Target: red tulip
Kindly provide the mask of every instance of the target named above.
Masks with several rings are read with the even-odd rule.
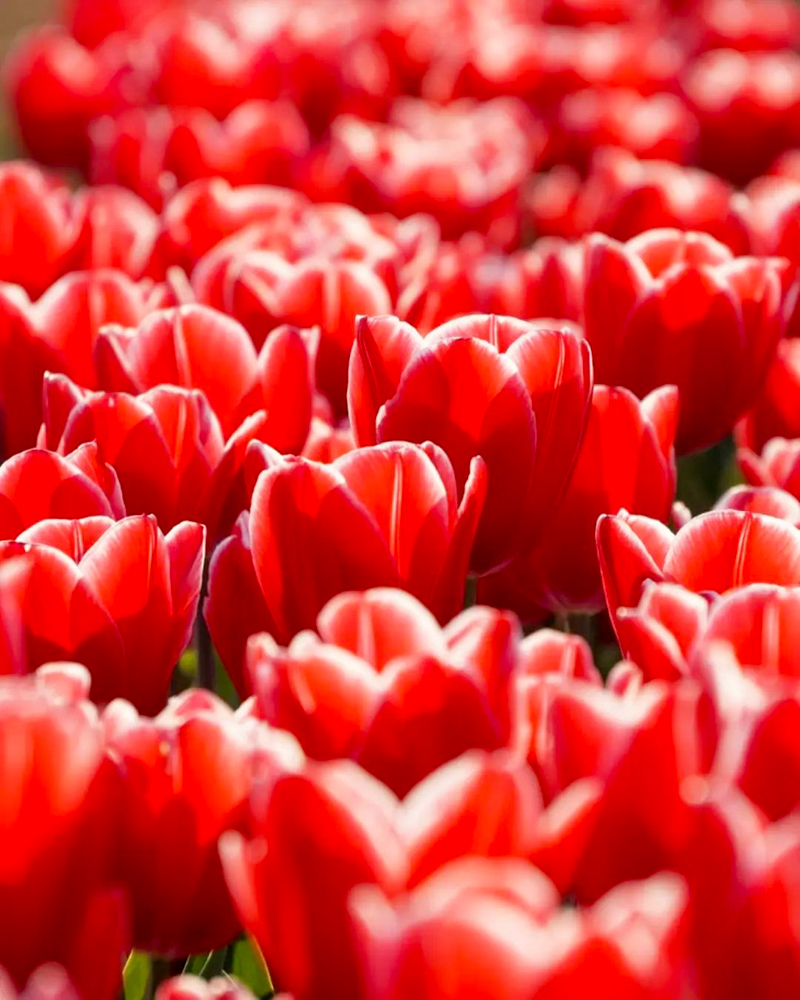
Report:
[[[15,541],[0,543],[0,557],[3,561],[21,557],[30,564],[30,570],[6,596],[22,613],[28,670],[53,660],[75,660],[86,664],[92,675],[92,698],[100,704],[116,697],[126,697],[144,713],[160,711],[166,701],[171,673],[190,637],[200,593],[204,552],[204,529],[198,524],[181,523],[165,537],[152,517],[136,516],[115,523],[102,516],[73,521],[45,520],[19,535]]]
[[[255,1000],[254,996],[248,988],[229,976],[216,977],[209,981],[193,975],[186,974],[166,981],[159,985],[155,995],[155,1000]],[[276,996],[276,1000],[292,1000],[285,995],[281,997]]]
[[[122,894],[111,882],[111,857],[118,805],[116,775],[105,753],[103,730],[92,707],[84,701],[90,682],[85,670],[72,666],[68,671],[47,669],[30,678],[4,678],[0,684],[0,771],[4,791],[0,838],[0,900],[1,905],[0,961],[19,990],[41,963],[56,962],[64,967],[85,1000],[113,1000],[118,993],[126,944],[126,916]]]
[[[714,510],[730,509],[746,511],[778,517],[800,527],[800,501],[784,490],[773,486],[747,486],[743,485],[729,489],[714,505]]]
[[[794,5],[786,0],[769,0],[765,3],[735,0],[705,0],[695,8],[688,10],[692,33],[695,37],[698,48],[706,50],[731,48],[742,52],[790,49],[796,49],[800,38],[800,15]]]
[[[254,224],[272,221],[281,230],[284,217],[289,222],[298,222],[306,202],[302,195],[289,189],[260,185],[233,187],[222,178],[206,178],[188,184],[175,193],[165,204],[161,220],[162,232],[159,239],[156,258],[163,272],[155,277],[163,277],[169,265],[177,265],[190,272],[198,261],[223,240]]]
[[[705,53],[690,63],[682,83],[688,102],[700,122],[699,165],[738,183],[744,183],[765,172],[779,153],[797,144],[800,139],[800,60],[794,52],[740,52],[723,48]]]
[[[612,385],[623,385],[641,396],[666,382],[676,384],[680,393],[680,424],[675,448],[681,453],[707,447],[726,435],[759,392],[783,328],[781,304],[782,293],[777,261],[752,258],[734,258],[728,249],[705,234],[665,230],[646,233],[623,245],[596,234],[586,244],[585,333],[591,346],[597,380]]]
[[[697,516],[674,535],[664,525],[645,517],[631,517],[624,513],[600,518],[597,528],[597,543],[607,604],[612,617],[620,607],[632,608],[638,604],[646,580],[675,582],[697,593],[719,594],[755,583],[772,583],[786,586],[800,583],[800,530],[774,517],[739,510],[720,510]]]
[[[566,162],[584,169],[595,149],[605,146],[620,147],[644,159],[666,160],[681,163],[689,161],[698,138],[698,122],[688,105],[676,94],[664,92],[644,95],[633,89],[621,87],[591,87],[567,95],[559,106],[554,128],[555,136],[551,138],[557,162]]]
[[[6,360],[0,368],[0,396],[4,417],[3,434],[6,454],[13,454],[36,445],[36,433],[42,418],[42,379],[46,371],[66,372],[82,385],[93,386],[95,381],[92,351],[100,327],[112,321],[134,326],[150,310],[153,300],[143,285],[137,285],[119,271],[100,271],[71,274],[55,283],[37,302],[31,304],[21,289],[7,285],[0,289],[0,357]]]
[[[0,1000],[81,1000],[67,973],[61,966],[53,964],[47,964],[36,970],[30,977],[24,988],[19,993],[13,983],[0,968]]]
[[[321,760],[352,757],[400,796],[442,764],[471,748],[494,749],[508,744],[512,715],[512,683],[517,661],[518,626],[511,617],[489,609],[469,609],[441,630],[432,614],[403,591],[375,589],[362,594],[343,594],[329,602],[319,615],[317,627],[324,641],[305,631],[283,650],[268,635],[252,636],[247,647],[248,686],[255,691],[260,716],[275,727],[293,732],[309,756]]]
[[[310,172],[305,188],[312,197],[351,203],[366,212],[390,212],[401,219],[422,211],[438,219],[445,239],[457,239],[468,230],[487,234],[495,245],[506,247],[518,241],[520,189],[535,165],[544,144],[542,130],[527,108],[513,98],[500,98],[488,102],[458,101],[442,106],[410,98],[395,100],[386,122],[372,122],[345,115],[336,118]]]
[[[595,526],[600,515],[623,508],[650,512],[650,516],[667,520],[675,489],[675,470],[673,446],[679,401],[674,387],[665,387],[650,394],[641,403],[626,389],[595,386],[588,426],[568,489],[540,542],[502,571],[479,581],[479,600],[513,610],[524,620],[538,620],[542,608],[558,611],[598,611],[604,604],[595,543]]]
[[[239,927],[224,881],[216,844],[222,832],[247,829],[247,803],[254,776],[296,768],[302,758],[292,738],[270,733],[257,723],[237,715],[213,695],[193,690],[175,698],[156,719],[141,718],[129,703],[115,700],[103,713],[108,746],[118,763],[122,777],[122,831],[117,843],[117,874],[129,893],[133,917],[133,947],[169,956],[181,956],[222,948],[238,935]]]
[[[353,429],[361,444],[391,440],[434,441],[446,451],[454,467],[459,490],[463,490],[472,456],[479,455],[486,461],[488,481],[487,497],[471,560],[471,568],[482,573],[508,560],[545,528],[568,482],[586,425],[592,381],[590,354],[571,330],[543,329],[511,318],[474,316],[446,324],[422,339],[412,328],[390,317],[360,321],[351,361],[349,404]]]
[[[64,376],[47,375],[44,388],[44,419],[42,443],[66,455],[85,442],[96,441],[99,459],[113,467],[119,479],[126,508],[131,513],[155,514],[161,527],[168,529],[189,515],[203,519],[203,501],[214,471],[223,457],[225,444],[221,428],[203,393],[163,384],[138,396],[120,392],[84,392]]]
[[[563,1000],[588,993],[641,1000],[678,998],[689,983],[680,966],[684,953],[683,918],[689,896],[681,878],[664,874],[638,884],[620,886],[587,910],[559,912],[553,887],[536,869],[521,863],[461,863],[448,865],[411,894],[392,901],[375,886],[358,887],[350,896],[360,949],[365,998],[408,1000],[421,995],[436,1000],[464,995],[501,1000]]]
[[[220,546],[211,564],[206,616],[212,636],[232,676],[243,679],[242,660],[247,637],[254,632],[269,630],[281,643],[314,624],[326,601],[342,591],[373,586],[401,586],[422,601],[442,621],[448,620],[462,605],[467,562],[485,491],[485,467],[476,458],[461,503],[457,505],[453,470],[442,450],[430,445],[391,444],[351,451],[328,466],[302,459],[265,456],[266,470],[260,475],[253,494],[249,523]],[[242,604],[242,632],[228,621],[232,586]]]
[[[50,451],[36,449],[20,453],[6,461],[0,468],[0,538],[12,539],[41,520],[54,518],[71,519],[101,515],[119,519],[126,515],[117,477],[113,469],[99,461],[96,444],[90,443],[81,446],[74,452],[64,457]]]
[[[797,400],[800,396],[800,339],[783,339],[778,344],[777,351],[762,388],[752,407],[736,426],[736,439],[739,446],[757,454],[761,452],[769,441],[774,438],[794,439],[800,437],[800,420],[797,409]]]
[[[498,754],[467,754],[433,773],[400,804],[388,790],[350,762],[340,761],[309,765],[304,773],[277,779],[267,800],[253,796],[253,836],[248,840],[235,833],[224,836],[221,849],[226,878],[246,930],[256,939],[278,983],[291,989],[297,1000],[317,997],[322,984],[332,999],[354,1000],[365,995],[359,987],[353,932],[346,910],[349,894],[356,885],[376,885],[391,894],[408,884],[413,885],[445,863],[459,857],[521,857],[531,848],[539,806],[538,788],[526,766],[502,752]]]
[[[623,148],[600,148],[593,154],[588,177],[584,180],[577,171],[559,168],[544,175],[536,183],[530,199],[532,217],[539,233],[578,239],[586,232],[600,232],[625,242],[648,230],[666,228],[706,232],[738,253],[748,253],[750,243],[743,210],[734,197],[733,189],[716,175],[666,161],[641,160]]]

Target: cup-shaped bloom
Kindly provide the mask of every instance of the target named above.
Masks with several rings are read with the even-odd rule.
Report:
[[[161,983],[155,994],[155,1000],[256,1000],[252,992],[237,980],[227,976],[221,976],[208,980],[189,974],[184,974]],[[286,995],[276,995],[276,1000],[292,1000]]]
[[[483,573],[508,561],[543,531],[569,480],[585,430],[593,384],[590,352],[572,328],[550,329],[507,317],[471,316],[444,324],[423,339],[414,329],[390,317],[360,320],[350,366],[349,405],[352,425],[360,444],[391,440],[433,441],[445,450],[453,465],[459,490],[463,491],[472,458],[480,454],[487,466],[487,496],[472,555],[471,569]]]
[[[102,516],[73,521],[43,520],[11,541],[0,543],[0,558],[4,561],[19,557],[31,565],[4,597],[21,610],[28,670],[53,660],[73,660],[86,664],[92,676],[92,698],[100,704],[124,696],[142,712],[155,713],[165,705],[172,671],[190,637],[201,589],[205,534],[203,526],[185,521],[164,537],[153,516],[132,516],[116,522]]]
[[[268,467],[260,474],[254,490],[248,522],[218,547],[210,568],[209,596],[205,611],[211,634],[232,677],[244,679],[242,660],[248,635],[266,630],[284,644],[304,628],[312,628],[328,599],[342,592],[378,586],[398,586],[416,596],[441,621],[447,621],[461,609],[469,555],[485,492],[485,466],[476,457],[460,505],[456,498],[455,476],[447,458],[437,446],[392,443],[349,452],[328,466],[300,458],[266,457]],[[234,623],[229,618],[233,594],[240,607]]]
[[[98,515],[119,519],[126,515],[117,477],[113,469],[99,460],[95,443],[86,443],[67,456],[41,449],[33,449],[15,455],[0,466],[0,539],[13,539],[24,530],[45,519],[76,519]]]
[[[92,706],[85,701],[90,679],[83,668],[74,666],[42,669],[34,678],[3,678],[0,682],[0,775],[4,792],[0,837],[2,856],[0,864],[0,962],[20,991],[36,968],[51,961],[65,967],[81,996],[93,1000],[113,1000],[121,984],[123,954],[127,947],[123,893],[112,883],[113,843],[117,832],[118,784],[114,768],[106,754],[103,729]]]
[[[50,962],[38,968],[29,978],[24,988],[18,991],[2,969],[0,969],[0,997],[4,1000],[81,1000],[67,972],[62,966]]]
[[[632,516],[625,513],[602,517],[597,524],[597,544],[607,605],[612,618],[620,607],[637,607],[647,580],[677,583],[696,593],[718,595],[755,583],[791,586],[800,584],[800,529],[775,517],[748,511],[727,509],[708,512],[691,520],[674,535],[664,524],[647,517]]]
[[[541,804],[537,784],[525,763],[503,751],[495,754],[468,753],[434,772],[400,803],[388,789],[348,760],[308,764],[303,773],[280,776],[268,795],[254,794],[251,799],[252,823],[249,837],[227,833],[220,846],[227,882],[244,927],[258,942],[278,986],[292,991],[297,1000],[314,1000],[322,987],[335,1000],[356,1000],[364,996],[359,978],[353,927],[348,917],[348,898],[355,885],[374,885],[391,896],[404,887],[416,885],[447,862],[467,856],[524,858],[532,847]]]
[[[99,384],[106,390],[142,393],[164,383],[202,391],[218,418],[226,439],[239,427],[244,417],[266,408],[274,425],[282,421],[285,433],[267,438],[276,450],[300,452],[308,434],[314,391],[313,366],[316,337],[311,333],[282,326],[271,333],[258,357],[248,334],[239,323],[207,306],[191,305],[152,313],[135,330],[109,326],[102,330],[94,350]]]
[[[100,460],[113,467],[118,477],[127,512],[135,514],[154,514],[162,528],[167,529],[186,518],[203,519],[203,501],[214,471],[222,459],[226,444],[219,423],[203,393],[170,385],[161,385],[140,395],[117,392],[88,392],[80,389],[65,376],[47,375],[44,386],[44,421],[40,443],[66,455],[85,442],[96,441]]]
[[[172,700],[155,719],[142,718],[127,701],[113,701],[103,713],[108,748],[113,754],[122,776],[121,829],[116,855],[116,875],[127,890],[131,904],[133,947],[174,958],[224,947],[238,935],[239,925],[224,881],[216,843],[225,830],[245,830],[248,814],[247,802],[257,767],[263,779],[269,768],[292,769],[303,759],[294,740],[232,710],[212,694],[190,690]]]
[[[3,414],[3,446],[6,455],[35,446],[37,430],[42,420],[42,380],[46,371],[65,372],[85,386],[94,386],[93,345],[101,326],[112,322],[134,325],[153,307],[155,294],[147,291],[120,272],[102,271],[70,274],[56,282],[35,302],[31,303],[22,289],[12,285],[0,286],[0,388],[0,404]]]
[[[757,454],[761,453],[767,443],[774,438],[796,439],[800,437],[800,413],[796,403],[800,395],[800,339],[786,338],[779,342],[775,356],[761,390],[752,407],[739,422],[736,427],[736,441],[739,446]]]
[[[293,732],[309,757],[322,760],[352,757],[401,797],[440,765],[471,749],[497,749],[509,743],[512,724],[512,684],[516,669],[519,626],[512,616],[486,608],[468,609],[442,630],[431,613],[404,591],[384,589],[338,595],[324,607],[316,623],[321,637],[304,631],[284,650],[267,634],[251,637],[247,651],[249,682],[256,694],[259,716],[275,727]]]
[[[759,455],[748,448],[738,448],[737,459],[743,475],[747,482],[755,487],[776,489],[787,492],[796,498],[800,498],[800,438],[788,440],[782,437],[775,437],[767,442]]]
[[[446,865],[411,893],[392,898],[375,885],[355,888],[348,902],[358,941],[364,1000],[409,1000],[417,995],[436,1000],[469,994],[499,1000],[523,1000],[534,997],[560,999],[595,992],[599,995],[666,1000],[680,995],[689,983],[684,967],[684,920],[689,894],[683,880],[671,873],[615,888],[590,908],[561,911],[554,886],[540,871],[524,861],[467,859]]]
[[[680,423],[675,446],[679,454],[707,447],[724,437],[753,402],[764,381],[785,324],[779,261],[768,258],[734,257],[730,250],[706,234],[656,229],[622,244],[599,235],[589,237],[586,244],[584,307],[585,334],[591,346],[597,381],[627,387],[641,397],[661,385],[676,384],[680,393]]]
[[[597,611],[603,607],[603,594],[595,543],[595,529],[599,515],[624,508],[648,512],[648,516],[667,520],[674,495],[676,476],[673,444],[678,415],[678,396],[674,387],[662,387],[640,402],[627,389],[595,386],[588,426],[570,483],[556,513],[540,541],[502,570],[479,581],[479,600],[513,610],[525,621],[536,621],[542,608],[557,611]]]

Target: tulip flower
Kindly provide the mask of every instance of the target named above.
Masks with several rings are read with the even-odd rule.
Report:
[[[4,972],[0,968],[0,999],[5,1000],[81,1000],[67,973],[61,966],[50,963],[42,966],[32,974],[24,988],[19,993]]]
[[[158,712],[166,702],[171,674],[190,637],[200,593],[204,553],[204,528],[185,521],[164,537],[153,517],[134,516],[115,523],[104,516],[72,521],[47,519],[21,533],[14,541],[0,543],[0,560],[5,561],[20,557],[31,567],[5,597],[21,610],[28,670],[53,660],[74,660],[86,664],[92,676],[92,698],[100,704],[124,696],[144,713]]]
[[[99,461],[96,444],[90,443],[81,446],[65,458],[51,451],[34,449],[18,454],[0,465],[0,538],[12,539],[41,520],[56,518],[76,519],[98,515],[119,519],[126,515],[117,476],[111,467]]]
[[[679,403],[675,387],[662,387],[640,402],[626,389],[595,386],[588,426],[567,491],[542,539],[503,570],[479,581],[478,600],[515,611],[525,622],[541,619],[542,610],[595,612],[603,607],[603,592],[595,544],[595,526],[600,515],[626,508],[650,512],[650,516],[666,521],[673,498],[676,478],[673,444]]]
[[[211,563],[205,616],[223,661],[241,689],[244,685],[243,656],[248,635],[267,630],[280,642],[288,642],[297,632],[313,626],[326,601],[342,591],[377,586],[400,586],[421,600],[442,621],[447,621],[462,606],[467,563],[485,492],[485,469],[481,460],[475,458],[461,504],[457,503],[454,475],[446,455],[437,447],[395,443],[349,452],[330,465],[264,453],[265,469],[257,479],[249,515],[243,515],[234,533],[219,546]],[[235,592],[237,607],[231,619],[231,594]]]
[[[365,999],[406,1000],[420,994],[435,1000],[468,993],[505,1000],[524,1000],[529,997],[566,998],[590,992],[612,996],[667,998],[678,996],[689,984],[681,963],[685,953],[684,920],[689,895],[682,878],[666,874],[618,887],[587,910],[559,912],[554,888],[534,867],[521,863],[459,863],[445,866],[414,892],[394,900],[373,886],[358,887],[351,894],[350,903],[360,947]]]
[[[676,445],[679,454],[710,446],[725,436],[757,396],[767,373],[785,322],[781,309],[782,291],[777,260],[733,257],[729,249],[705,234],[663,230],[646,233],[623,245],[595,234],[586,242],[584,318],[586,336],[591,346],[597,381],[612,385],[624,385],[641,397],[662,384],[676,384],[680,393],[680,422]]]
[[[794,439],[800,437],[800,419],[797,414],[796,401],[800,392],[800,341],[793,339],[783,339],[778,344],[777,351],[762,388],[752,407],[742,418],[736,426],[736,441],[740,447],[759,455],[772,438]]]
[[[41,669],[34,678],[3,678],[0,684],[0,769],[5,798],[1,828],[2,860],[0,864],[0,963],[19,990],[40,965],[57,962],[66,970],[81,997],[91,1000],[113,1000],[120,989],[123,957],[126,946],[126,915],[123,894],[112,880],[112,849],[117,829],[118,787],[113,766],[106,755],[102,727],[92,706],[85,701],[90,678],[82,667]]]
[[[789,523],[767,515],[729,509],[709,512],[692,519],[674,535],[665,525],[646,517],[629,516],[625,513],[601,518],[597,526],[597,545],[608,608],[613,617],[620,607],[631,608],[638,604],[644,584],[648,580],[674,582],[696,593],[722,594],[749,584],[764,583],[791,586],[800,583],[800,530]]]
[[[304,631],[282,650],[269,635],[252,636],[247,647],[248,687],[255,691],[259,715],[275,727],[293,732],[309,756],[321,760],[352,757],[401,797],[438,766],[472,748],[497,749],[509,742],[513,714],[512,687],[517,661],[518,625],[511,616],[488,609],[468,609],[442,630],[431,613],[403,591],[376,589],[360,594],[343,594],[332,599],[318,616],[319,637]]]
[[[349,407],[356,439],[363,444],[391,440],[434,441],[447,452],[455,471],[459,490],[463,490],[471,458],[479,454],[486,462],[488,482],[487,495],[470,567],[480,573],[505,563],[544,529],[568,482],[584,432],[589,406],[592,378],[590,353],[571,329],[548,329],[509,318],[472,316],[443,325],[423,339],[409,326],[389,317],[360,321],[350,366]]]
[[[250,990],[235,979],[225,976],[216,977],[208,981],[197,976],[186,974],[161,983],[155,993],[155,1000],[256,1000]],[[276,1000],[292,1000],[285,996],[276,998]]]
[[[128,702],[114,701],[105,710],[103,718],[109,750],[115,755],[122,778],[122,831],[117,844],[117,876],[126,887],[131,901],[133,947],[167,956],[177,957],[222,948],[238,935],[239,927],[223,878],[216,844],[223,831],[246,829],[247,802],[255,774],[295,769],[303,758],[292,738],[272,732],[234,712],[212,694],[191,690],[173,700],[155,719],[142,718]]]
[[[235,832],[223,836],[220,846],[227,882],[245,929],[255,938],[279,986],[288,988],[298,1000],[316,998],[323,983],[332,1000],[360,998],[353,929],[347,917],[348,896],[356,885],[375,885],[390,894],[416,884],[447,862],[461,857],[522,857],[531,849],[539,807],[538,788],[528,768],[502,752],[498,754],[467,754],[437,771],[411,792],[401,805],[385,787],[350,762],[309,763],[304,772],[277,778],[268,796],[253,796],[252,834],[248,839]]]
[[[0,402],[4,417],[3,433],[5,453],[10,455],[35,445],[37,431],[42,419],[42,380],[46,371],[65,372],[84,386],[91,387],[96,384],[92,356],[94,342],[101,326],[112,321],[135,326],[155,303],[153,294],[118,271],[100,271],[71,274],[59,280],[35,303],[31,303],[21,289],[8,285],[0,287],[0,357],[7,360],[0,368]]]

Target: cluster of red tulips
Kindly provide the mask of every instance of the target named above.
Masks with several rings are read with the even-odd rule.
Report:
[[[10,103],[27,159],[0,165],[0,1000],[249,1000],[280,994],[287,1000],[794,1000],[800,993],[800,5],[774,0],[69,0],[60,23],[20,38],[5,67]]]

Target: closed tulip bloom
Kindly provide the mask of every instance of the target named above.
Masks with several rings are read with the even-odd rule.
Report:
[[[680,395],[680,423],[675,446],[679,454],[708,447],[724,437],[753,402],[761,388],[785,324],[779,261],[752,257],[735,258],[729,249],[705,234],[656,229],[623,244],[595,234],[586,242],[584,320],[586,337],[591,346],[597,381],[627,387],[641,397],[664,383],[677,385]]]
[[[225,442],[219,423],[202,392],[163,384],[140,395],[106,392],[87,392],[78,388],[65,376],[48,375],[44,385],[45,417],[41,437],[42,443],[66,455],[85,442],[96,441],[100,459],[113,467],[119,479],[126,508],[130,514],[155,514],[161,527],[167,530],[186,517],[204,518],[203,502],[214,472],[223,457]]]
[[[622,508],[648,511],[650,516],[666,521],[673,501],[676,477],[673,443],[678,416],[678,395],[673,386],[660,388],[640,402],[626,389],[596,386],[588,426],[568,489],[541,540],[508,567],[479,581],[479,600],[513,610],[525,621],[537,621],[543,608],[553,611],[597,611],[603,607],[603,593],[595,542],[595,527],[599,516]]]
[[[159,985],[155,995],[155,1000],[256,1000],[250,990],[236,980],[227,976],[216,977],[209,981],[194,975],[186,974],[166,981]],[[285,995],[281,1000],[291,1000]]]
[[[620,607],[631,608],[638,604],[647,580],[673,582],[697,593],[722,594],[750,584],[762,583],[790,586],[800,583],[800,530],[791,524],[774,517],[748,511],[720,510],[699,515],[674,534],[664,525],[647,517],[630,516],[625,513],[601,518],[597,527],[597,543],[607,604],[612,617]]]
[[[544,529],[568,482],[586,426],[592,386],[591,356],[571,329],[547,329],[507,317],[471,316],[445,324],[423,338],[412,328],[390,317],[360,321],[351,361],[349,395],[351,422],[358,441],[432,440],[446,451],[453,465],[459,490],[463,490],[472,456],[480,455],[487,464],[487,496],[471,559],[471,569],[482,573],[505,563]]]
[[[440,765],[472,748],[496,749],[509,743],[513,716],[512,685],[516,671],[519,628],[513,617],[487,608],[466,610],[443,629],[423,606],[403,591],[376,589],[360,594],[343,594],[326,604],[316,626],[325,641],[305,631],[283,650],[267,634],[250,638],[247,651],[248,680],[256,694],[259,715],[273,726],[293,732],[309,756],[324,760],[350,756],[401,796]]]
[[[5,797],[0,832],[2,855],[0,866],[0,899],[2,903],[0,961],[19,991],[39,966],[52,961],[64,967],[80,996],[92,1000],[113,1000],[121,984],[123,956],[127,948],[123,891],[112,880],[113,839],[117,831],[118,787],[113,766],[106,755],[103,729],[92,706],[85,701],[90,681],[85,669],[71,666],[68,672],[47,669],[30,678],[3,678],[0,682],[0,768]],[[30,995],[40,996],[29,986]]]
[[[81,1000],[67,973],[62,966],[50,963],[42,966],[31,975],[24,988],[18,991],[5,973],[0,968],[0,1000]]]
[[[122,832],[117,845],[116,874],[127,889],[131,903],[133,947],[174,958],[224,947],[239,934],[239,926],[224,882],[216,844],[222,832],[247,829],[247,800],[255,774],[295,768],[302,757],[292,738],[272,733],[255,721],[236,714],[213,695],[192,690],[176,698],[154,719],[142,718],[128,702],[116,701],[107,706],[103,718],[108,746],[117,760],[122,782]]]
[[[158,712],[166,702],[171,674],[191,634],[201,589],[205,533],[201,525],[183,522],[164,537],[153,517],[133,516],[116,523],[103,516],[73,521],[45,520],[26,530],[13,541],[0,543],[0,558],[4,561],[20,557],[30,564],[30,572],[17,581],[6,597],[21,611],[28,670],[52,660],[75,660],[86,664],[92,676],[92,698],[100,704],[124,696],[145,713]]]
[[[476,457],[460,505],[457,501],[454,472],[445,454],[436,446],[393,443],[349,452],[328,466],[298,458],[266,457],[267,467],[257,480],[247,523],[219,547],[211,565],[206,616],[214,641],[229,652],[225,662],[233,677],[243,677],[242,659],[248,635],[267,630],[280,642],[288,642],[298,631],[312,627],[328,599],[343,591],[378,586],[400,586],[421,600],[442,621],[448,620],[462,605],[469,555],[485,491],[485,467]],[[256,614],[241,622],[242,632],[224,637],[232,628],[228,618],[232,589],[237,590],[237,599]]]
[[[98,515],[119,519],[126,514],[117,477],[113,469],[99,460],[95,443],[87,443],[64,457],[48,450],[33,449],[14,456],[0,466],[0,538],[12,539],[39,521],[53,518],[76,519]]]

